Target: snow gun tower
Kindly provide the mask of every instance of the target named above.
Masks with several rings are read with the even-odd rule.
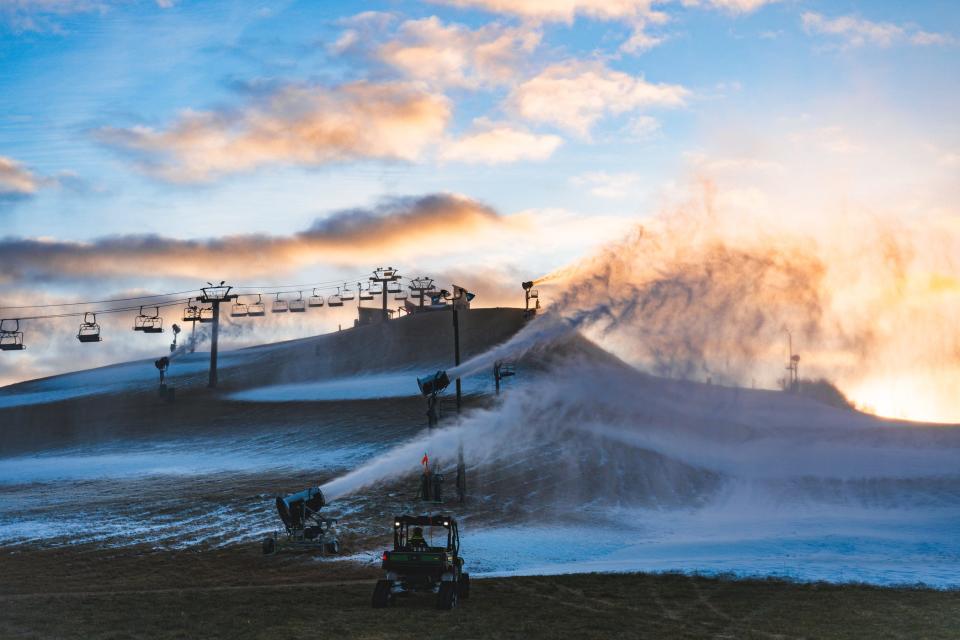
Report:
[[[540,307],[539,300],[539,294],[538,289],[533,288],[535,283],[532,281],[525,281],[521,285],[525,293],[525,313],[529,316],[533,316]],[[535,299],[535,305],[534,309],[530,309],[530,301]]]
[[[166,383],[166,373],[169,367],[170,361],[168,357],[164,356],[155,361],[155,366],[159,373],[160,382],[159,383],[158,394],[160,398],[169,402],[173,402],[175,392],[173,387],[169,387]]]

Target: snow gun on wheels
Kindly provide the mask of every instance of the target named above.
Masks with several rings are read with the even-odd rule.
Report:
[[[377,581],[372,598],[372,607],[383,608],[391,605],[397,596],[418,592],[435,594],[437,609],[450,610],[469,597],[469,574],[462,571],[464,560],[459,554],[460,541],[456,521],[448,515],[427,515],[413,516],[407,515],[394,518],[394,533],[393,550],[383,551],[382,566],[386,573],[385,578]],[[434,547],[433,531],[438,527],[444,531]],[[424,527],[430,530],[424,537]]]
[[[267,537],[262,544],[263,554],[272,554],[284,546],[308,549],[318,549],[323,555],[340,553],[340,544],[335,528],[337,520],[322,517],[318,512],[325,504],[325,499],[319,487],[312,487],[285,497],[277,496],[276,506],[284,528],[275,535]]]

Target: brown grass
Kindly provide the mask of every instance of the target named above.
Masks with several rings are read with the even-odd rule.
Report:
[[[260,556],[254,548],[241,548],[216,552],[111,552],[97,549],[25,550],[0,557],[0,638],[17,638],[587,638],[957,638],[960,633],[960,593],[920,589],[888,589],[856,585],[795,584],[772,580],[746,580],[641,574],[506,578],[474,581],[471,599],[453,613],[435,610],[430,596],[410,596],[389,610],[372,610],[370,600],[375,571],[347,563],[321,563],[302,555]]]

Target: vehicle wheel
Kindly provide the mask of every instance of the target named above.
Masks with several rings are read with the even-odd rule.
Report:
[[[469,573],[462,573],[458,584],[459,590],[459,598],[464,600],[468,599],[469,595],[470,583]]]
[[[276,540],[272,537],[268,537],[262,541],[262,551],[264,555],[270,555],[276,551]]]
[[[437,595],[437,608],[443,610],[449,610],[453,609],[457,606],[458,598],[456,584],[453,582],[442,582]]]
[[[379,580],[375,586],[372,598],[372,608],[384,608],[388,607],[390,603],[392,582],[388,580]]]

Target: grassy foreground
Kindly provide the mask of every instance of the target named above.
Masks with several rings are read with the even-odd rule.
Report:
[[[48,593],[22,591],[7,583],[0,598],[0,638],[457,638],[844,638],[960,638],[960,593],[918,589],[886,589],[863,586],[801,585],[771,580],[734,580],[667,575],[628,574],[616,575],[583,574],[579,575],[475,580],[470,599],[454,612],[435,611],[431,597],[412,597],[387,610],[370,609],[371,580],[344,577],[341,581],[257,584],[194,584],[185,579],[175,588]]]

